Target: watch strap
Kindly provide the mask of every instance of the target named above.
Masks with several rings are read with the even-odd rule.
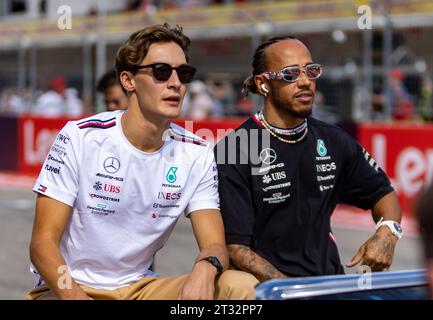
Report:
[[[213,265],[216,268],[217,272],[217,276],[221,275],[223,270],[223,269],[222,265],[217,257],[213,256],[209,256],[207,257],[201,258],[198,262],[203,260],[207,261]]]
[[[398,222],[391,220],[383,220],[383,218],[381,218],[377,224],[376,226],[376,230],[381,227],[383,226],[387,226],[391,231],[393,235],[394,235],[399,239],[401,239],[403,235],[403,232],[401,226]]]

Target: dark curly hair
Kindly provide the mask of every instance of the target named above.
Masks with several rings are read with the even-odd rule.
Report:
[[[290,36],[281,36],[279,37],[274,37],[269,39],[265,42],[258,46],[254,54],[253,58],[252,67],[253,71],[251,76],[250,76],[244,81],[243,86],[242,92],[246,97],[249,91],[255,94],[260,94],[254,80],[254,76],[263,73],[265,70],[265,57],[264,52],[267,47],[277,42],[284,40],[293,39],[297,39],[296,37]]]

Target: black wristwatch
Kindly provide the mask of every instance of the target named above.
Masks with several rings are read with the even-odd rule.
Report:
[[[210,256],[203,258],[198,261],[200,261],[205,260],[211,263],[217,270],[217,276],[221,275],[223,268],[218,258],[214,256]]]

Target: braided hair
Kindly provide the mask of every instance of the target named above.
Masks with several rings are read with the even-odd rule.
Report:
[[[260,94],[254,80],[254,76],[258,75],[265,71],[265,61],[264,50],[269,46],[277,42],[284,40],[293,39],[297,39],[296,37],[290,36],[282,36],[278,37],[274,37],[269,39],[265,42],[258,46],[254,54],[253,58],[252,67],[253,71],[251,76],[246,79],[243,84],[242,92],[246,97],[249,91],[255,94]]]

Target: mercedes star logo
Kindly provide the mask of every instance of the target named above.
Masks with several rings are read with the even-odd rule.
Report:
[[[112,174],[116,173],[119,169],[120,168],[120,164],[119,160],[113,157],[108,157],[110,158],[105,159],[104,164],[104,168],[107,172]]]
[[[276,161],[276,157],[277,159],[276,153],[273,149],[269,148],[266,148],[262,150],[260,154],[260,158],[263,163],[269,165]]]

